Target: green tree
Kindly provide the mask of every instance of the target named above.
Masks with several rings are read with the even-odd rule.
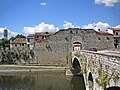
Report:
[[[6,47],[9,47],[9,40],[7,39],[0,39],[0,48],[3,48],[5,50]]]

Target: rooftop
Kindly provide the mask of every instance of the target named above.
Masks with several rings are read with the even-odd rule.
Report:
[[[112,30],[116,31],[120,31],[120,28],[109,28]]]
[[[16,38],[15,40],[10,43],[12,44],[25,44],[26,42],[26,38]]]
[[[100,31],[96,31],[98,34],[103,35],[113,35],[107,32]]]
[[[116,35],[116,37],[114,34],[113,38],[120,38],[120,36]]]
[[[55,33],[53,32],[37,32],[39,33],[35,33],[35,35],[51,35]]]

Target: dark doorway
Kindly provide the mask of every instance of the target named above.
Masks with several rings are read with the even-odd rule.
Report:
[[[74,69],[73,70],[73,74],[76,74],[80,72],[81,67],[79,62],[77,58],[74,58],[72,66]]]

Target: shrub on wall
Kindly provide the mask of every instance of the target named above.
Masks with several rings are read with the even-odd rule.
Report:
[[[72,53],[71,52],[66,55],[67,63],[69,64],[69,68],[72,68]]]

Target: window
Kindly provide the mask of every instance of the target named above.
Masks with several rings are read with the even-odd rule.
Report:
[[[116,32],[116,35],[118,35],[118,32]]]
[[[76,35],[78,32],[78,30],[76,30]]]
[[[30,39],[28,39],[28,42],[30,42]]]
[[[30,47],[30,44],[28,44],[28,47]]]
[[[38,38],[39,38],[39,36],[35,36]]]
[[[110,40],[110,38],[108,37],[105,38],[108,40]]]
[[[100,40],[100,37],[98,37],[98,40]]]
[[[44,36],[42,36],[42,39],[44,39]]]
[[[50,34],[47,32],[45,32],[45,34]]]
[[[17,46],[17,44],[14,45]]]
[[[72,30],[70,30],[70,34],[73,34]]]
[[[24,46],[24,44],[21,45]]]

